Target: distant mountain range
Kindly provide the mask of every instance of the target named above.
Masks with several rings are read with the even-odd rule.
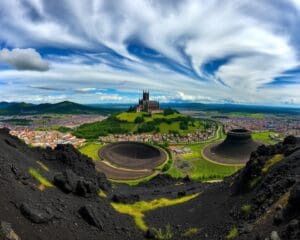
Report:
[[[18,115],[41,114],[107,114],[118,111],[118,109],[112,109],[104,107],[96,107],[83,105],[73,102],[66,101],[58,103],[52,104],[48,103],[38,104],[33,104],[21,102],[22,103],[16,103],[0,102],[0,115]]]
[[[112,104],[114,103],[108,104],[109,103],[101,104],[93,104],[85,105],[72,102],[68,101],[52,104],[48,103],[38,104],[34,104],[22,102],[0,102],[0,115],[17,115],[40,114],[103,114],[105,115],[118,112],[125,111],[127,110],[129,106],[133,106],[135,104]],[[192,103],[162,103],[161,106],[163,108],[171,107],[180,111],[189,110],[209,112],[228,113],[236,112],[243,113],[281,114],[297,115],[300,114],[300,108],[285,107],[265,106],[246,105],[234,104],[214,104]]]

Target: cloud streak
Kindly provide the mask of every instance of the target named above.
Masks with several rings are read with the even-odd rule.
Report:
[[[126,94],[147,88],[163,96],[162,99],[192,101],[219,102],[229,98],[232,102],[267,104],[281,104],[292,98],[294,104],[300,104],[300,94],[295,91],[288,92],[284,89],[299,89],[299,59],[300,41],[299,37],[300,11],[298,0],[259,1],[241,0],[223,1],[219,0],[151,1],[139,1],[121,0],[113,1],[95,0],[87,2],[66,0],[62,1],[31,0],[23,1],[14,0],[3,3],[0,12],[1,46],[14,50],[1,49],[9,55],[18,55],[5,60],[17,69],[28,69],[30,62],[23,59],[32,59],[31,67],[38,71],[49,70],[45,72],[20,74],[16,71],[4,69],[0,74],[0,80],[5,79],[10,81],[7,91],[11,91],[12,86],[21,88],[25,83],[44,87],[35,91],[53,88],[67,89],[64,94],[69,98],[90,102],[96,97],[96,92],[86,89],[114,89],[119,91],[116,96],[112,94],[111,98],[104,94],[99,101],[105,98],[117,101],[131,100]],[[15,54],[16,48],[20,52],[29,47],[31,53]],[[292,70],[296,71],[288,74],[294,81],[286,81],[287,71]],[[22,55],[31,54],[31,57],[19,57]],[[51,90],[49,94],[55,94],[55,89]]]

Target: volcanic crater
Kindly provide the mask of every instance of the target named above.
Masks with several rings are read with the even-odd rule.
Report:
[[[251,152],[255,151],[261,143],[252,139],[251,135],[251,131],[244,129],[233,129],[228,131],[226,139],[224,141],[211,144],[206,147],[203,151],[204,156],[214,161],[225,164],[242,164],[246,163],[249,159]]]
[[[137,179],[151,175],[156,167],[164,163],[168,159],[167,153],[163,150],[157,147],[147,144],[139,142],[128,141],[119,142],[113,143],[108,144],[99,150],[99,156],[102,161],[98,161],[96,164],[97,169],[105,173],[110,179],[123,180]]]

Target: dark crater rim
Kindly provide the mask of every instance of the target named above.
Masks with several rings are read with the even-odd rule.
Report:
[[[251,135],[251,131],[247,130],[248,129],[236,128],[238,129],[233,129],[227,132],[227,135],[234,137],[234,136],[241,137],[250,137]]]
[[[105,160],[119,167],[138,170],[141,169],[152,169],[163,163],[167,159],[167,155],[165,151],[158,147],[145,143],[141,142],[129,141],[120,141],[122,142],[109,143],[99,150],[99,157],[103,160]]]

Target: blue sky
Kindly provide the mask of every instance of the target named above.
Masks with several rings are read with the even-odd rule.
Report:
[[[208,1],[202,0],[142,0],[138,1],[126,0],[84,0],[80,1],[68,0],[2,0],[0,11],[0,101],[53,102],[68,100],[84,103],[135,102],[143,89],[151,90],[153,98],[163,102],[174,101],[205,102],[280,105],[300,105],[300,29],[300,0],[212,0]]]

